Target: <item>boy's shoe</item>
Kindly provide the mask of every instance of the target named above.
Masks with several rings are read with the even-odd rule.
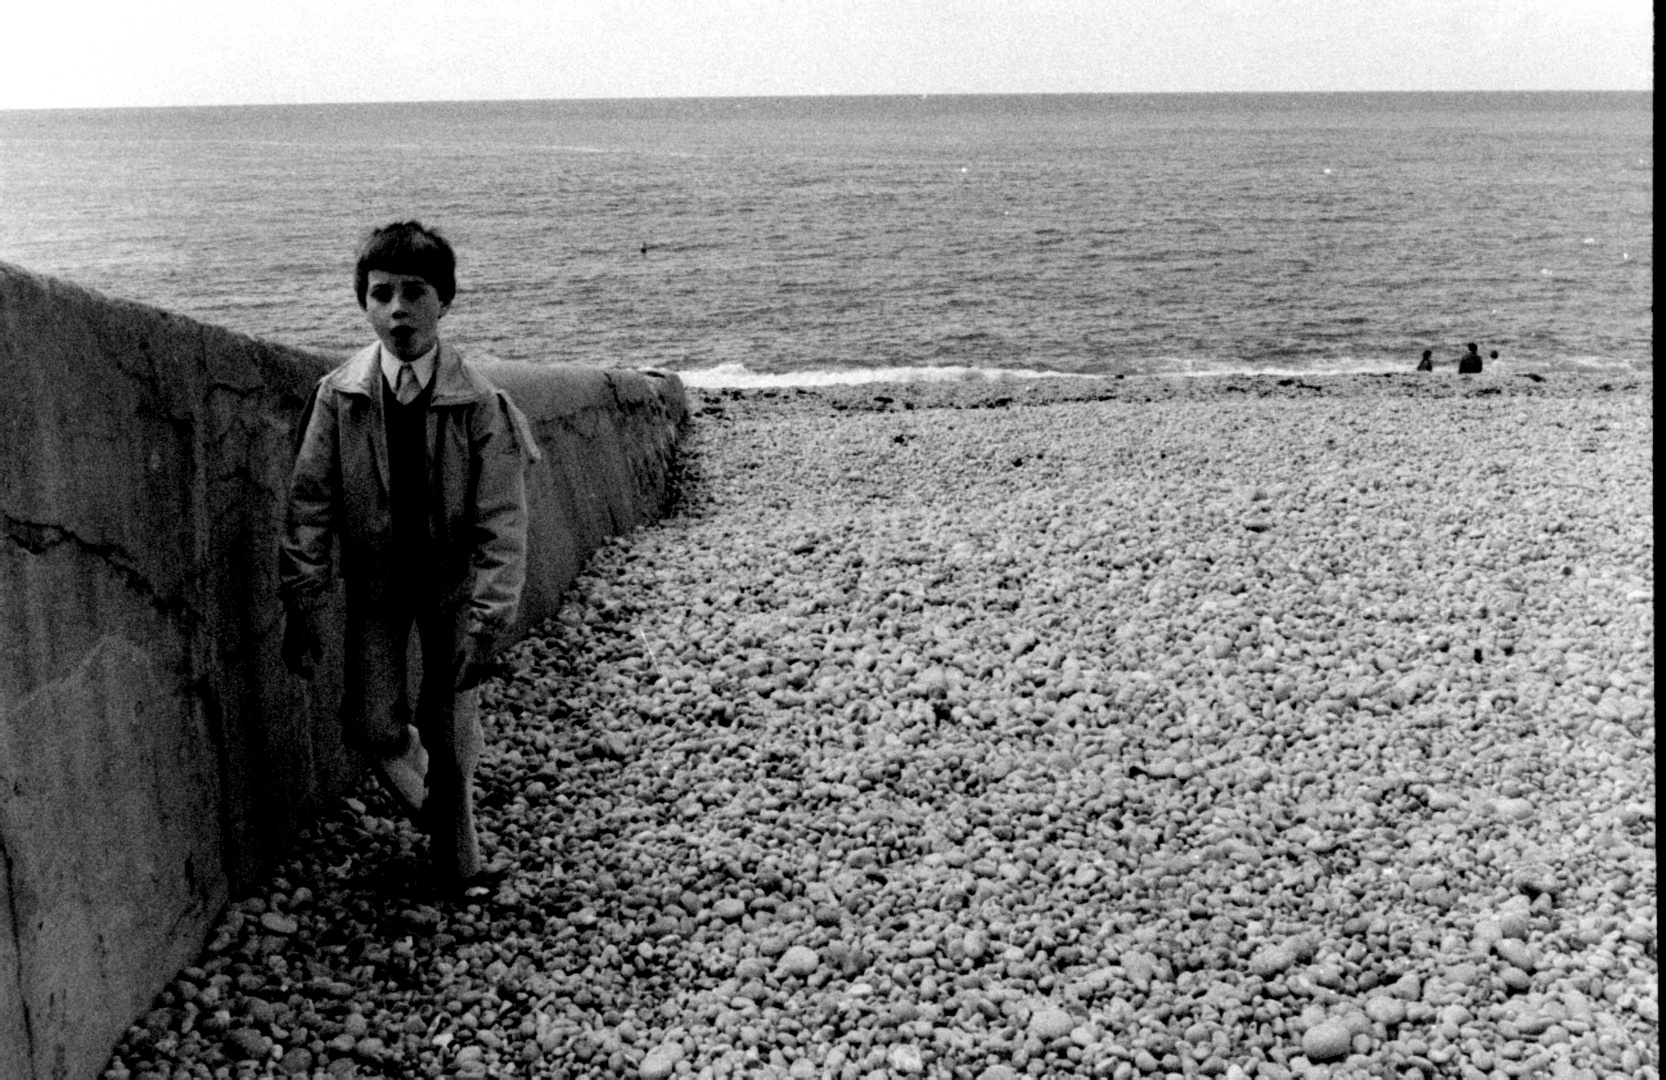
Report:
[[[486,903],[495,900],[501,885],[509,876],[514,867],[511,863],[494,863],[471,876],[460,880],[454,880],[452,888],[455,898],[464,903]]]
[[[426,794],[426,776],[429,760],[416,728],[407,724],[405,747],[401,750],[388,756],[373,759],[374,770],[383,787],[413,818],[420,813]]]

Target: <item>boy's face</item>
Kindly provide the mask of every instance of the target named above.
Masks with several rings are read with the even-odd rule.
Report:
[[[367,275],[365,312],[383,346],[401,361],[416,360],[436,344],[438,321],[448,310],[449,304],[441,303],[433,286],[425,278],[370,269]]]

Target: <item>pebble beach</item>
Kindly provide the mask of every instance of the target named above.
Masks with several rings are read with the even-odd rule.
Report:
[[[105,1080],[219,1077],[839,1078],[1194,1077],[1658,1077],[1652,379],[1644,375],[1431,375],[1000,380],[775,390],[694,390],[675,512],[598,551],[553,619],[507,654],[518,674],[482,688],[488,750],[478,781],[483,850],[505,874],[496,890],[453,902],[424,893],[425,841],[372,784],[332,806],[259,892],[235,899],[201,955],[130,1028]]]

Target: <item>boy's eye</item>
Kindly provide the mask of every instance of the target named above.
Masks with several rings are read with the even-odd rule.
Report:
[[[379,286],[370,290],[370,294],[376,301],[384,303],[392,299],[393,291],[390,287],[384,286]]]
[[[404,298],[409,301],[416,301],[422,299],[428,288],[425,283],[414,282],[406,284],[403,290]]]

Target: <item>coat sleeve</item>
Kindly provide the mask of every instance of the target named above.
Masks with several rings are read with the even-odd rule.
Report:
[[[477,473],[472,563],[472,585],[466,622],[468,631],[499,641],[516,616],[526,576],[528,515],[524,469],[540,456],[525,419],[505,393],[496,389],[483,409],[480,437],[473,442]]]
[[[320,382],[309,398],[300,419],[295,461],[288,492],[285,527],[280,546],[279,569],[279,594],[286,605],[309,604],[328,590],[331,583],[331,553],[337,530],[340,499],[340,468],[335,395],[324,393]]]

